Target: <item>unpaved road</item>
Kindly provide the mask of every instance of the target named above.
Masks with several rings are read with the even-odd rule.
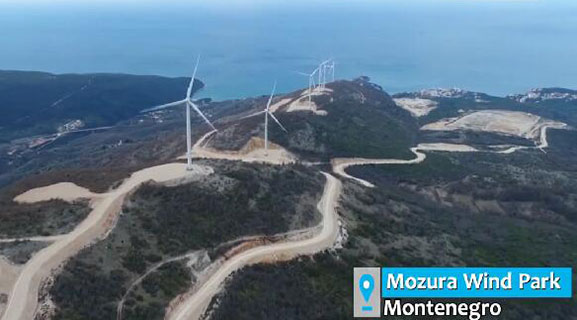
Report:
[[[117,320],[122,320],[123,309],[125,301],[128,296],[136,286],[140,284],[146,277],[157,270],[161,267],[169,263],[177,261],[190,259],[200,254],[200,251],[196,251],[191,253],[188,253],[167,259],[159,262],[149,269],[143,274],[134,281],[132,283],[127,290],[120,301],[117,306]]]
[[[333,171],[342,177],[354,180],[363,185],[367,187],[375,187],[372,183],[350,175],[346,173],[345,169],[351,166],[364,165],[382,164],[395,165],[400,165],[415,164],[420,163],[426,159],[426,155],[418,150],[418,146],[410,149],[417,156],[413,159],[408,160],[394,159],[375,159],[353,158],[336,158],[331,161],[332,163]]]
[[[212,299],[221,289],[226,278],[235,271],[245,266],[268,260],[272,257],[276,257],[276,261],[288,260],[300,255],[307,255],[319,252],[331,247],[334,243],[339,230],[336,209],[342,187],[341,182],[330,174],[323,173],[327,179],[322,197],[317,206],[323,217],[321,232],[309,239],[291,242],[277,243],[254,248],[241,253],[228,260],[205,282],[200,286],[196,292],[177,306],[171,313],[167,315],[167,319],[180,320],[199,319],[206,310]]]
[[[362,165],[376,165],[383,164],[396,165],[403,164],[405,165],[422,163],[426,158],[426,154],[420,151],[467,152],[491,152],[501,154],[510,154],[519,150],[528,149],[538,149],[542,151],[549,146],[547,138],[547,129],[551,128],[558,129],[566,128],[566,124],[554,123],[549,123],[540,127],[540,143],[536,146],[532,147],[524,146],[507,146],[507,148],[499,151],[482,151],[470,146],[466,145],[442,143],[430,143],[420,144],[416,147],[410,149],[417,157],[409,160],[389,159],[376,159],[354,158],[336,158],[331,161],[334,172],[343,177],[354,180],[367,187],[375,187],[372,183],[350,175],[346,173],[346,169],[351,166]]]
[[[52,242],[58,240],[59,240],[66,236],[65,233],[64,235],[44,236],[23,237],[21,238],[12,238],[0,239],[0,243],[8,243],[26,241],[48,242]]]
[[[93,210],[85,220],[72,232],[59,238],[51,245],[37,253],[24,267],[13,287],[3,320],[33,319],[36,310],[38,293],[41,282],[48,277],[53,270],[84,247],[106,235],[113,225],[110,221],[114,221],[121,208],[125,196],[142,183],[149,180],[160,182],[181,179],[191,174],[207,174],[211,172],[210,168],[197,166],[197,172],[192,173],[185,170],[185,164],[176,163],[145,169],[135,173],[116,190],[106,194],[92,195]],[[196,288],[192,294],[167,315],[167,319],[199,319],[206,310],[211,300],[222,288],[224,282],[231,273],[245,266],[264,261],[269,261],[273,257],[280,262],[301,255],[313,254],[331,247],[337,237],[339,228],[336,210],[342,187],[340,181],[328,173],[323,173],[327,179],[322,197],[317,207],[323,216],[321,231],[310,239],[277,243],[253,248],[238,254],[225,262],[209,279]],[[458,152],[473,152],[478,151],[470,146],[445,144],[423,144],[411,149],[416,157],[408,160],[388,159],[341,158],[332,160],[333,171],[341,176],[355,180],[364,185],[371,187],[371,183],[349,175],[344,171],[347,167],[355,165],[378,164],[402,165],[422,163],[427,156],[421,151],[427,150]],[[213,132],[209,132],[198,141],[193,149],[198,157],[215,158],[249,161],[258,161],[282,164],[287,163],[271,154],[265,157],[259,154],[254,160],[251,156],[238,154],[233,156],[202,148]],[[547,125],[541,128],[541,144],[535,148],[541,149],[548,146],[546,135]],[[32,190],[27,196],[22,195],[20,199],[35,200],[44,199]],[[49,188],[43,190],[52,197],[68,198]],[[68,190],[73,187],[69,185],[64,187],[60,184],[57,188]],[[86,190],[74,189],[86,197]],[[518,150],[513,147],[511,152]]]
[[[62,237],[49,246],[36,253],[23,268],[13,287],[2,319],[9,320],[33,319],[37,308],[38,294],[41,283],[51,275],[52,271],[83,248],[106,235],[113,226],[117,216],[120,211],[125,196],[144,182],[152,180],[158,182],[166,182],[186,178],[191,175],[205,175],[212,172],[211,167],[196,166],[194,171],[186,171],[186,163],[173,163],[149,168],[133,173],[117,190],[101,195],[92,202],[93,209],[86,219],[79,224],[72,232]],[[55,188],[62,187],[58,184]]]
[[[324,173],[327,178],[327,183],[321,200],[318,207],[323,215],[322,232],[311,239],[292,242],[280,243],[262,246],[243,252],[227,261],[205,282],[198,287],[193,289],[194,293],[184,300],[178,303],[175,308],[167,314],[167,319],[176,320],[199,319],[206,311],[212,299],[222,288],[227,277],[237,270],[245,266],[260,262],[272,256],[280,261],[290,259],[298,255],[312,254],[323,250],[334,244],[338,231],[338,219],[336,213],[336,208],[342,186],[339,180],[328,174]],[[344,171],[347,167],[355,165],[377,164],[398,165],[406,165],[422,163],[426,158],[426,154],[421,151],[473,152],[480,151],[468,145],[463,145],[439,143],[434,144],[421,144],[411,149],[416,157],[408,160],[396,159],[373,159],[351,158],[338,158],[331,161],[334,172],[346,178],[350,178],[368,187],[374,187],[371,183],[349,175]],[[545,125],[542,129],[540,148],[547,145],[545,132],[547,127]],[[210,133],[198,141],[197,145],[199,148],[210,135]]]

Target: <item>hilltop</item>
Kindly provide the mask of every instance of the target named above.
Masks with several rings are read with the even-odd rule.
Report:
[[[227,287],[214,298],[209,311],[215,319],[275,318],[278,305],[287,317],[317,318],[321,315],[344,319],[350,317],[350,282],[352,266],[508,265],[575,264],[576,182],[574,158],[577,154],[574,111],[576,106],[568,90],[550,89],[535,91],[562,98],[534,100],[510,97],[498,97],[457,89],[435,89],[392,95],[363,77],[333,82],[309,94],[308,89],[274,95],[270,109],[288,131],[269,119],[271,147],[290,155],[291,163],[276,163],[263,152],[264,109],[269,96],[215,102],[208,99],[197,103],[219,130],[214,132],[195,116],[193,123],[193,139],[199,145],[194,174],[171,170],[178,180],[134,184],[159,167],[185,169],[180,157],[185,153],[183,108],[172,108],[145,114],[137,112],[151,105],[137,107],[125,118],[119,118],[108,130],[65,136],[39,146],[31,146],[28,135],[0,145],[0,184],[5,184],[0,202],[3,221],[9,222],[0,232],[0,238],[29,237],[32,241],[2,244],[0,252],[22,265],[54,241],[72,241],[81,251],[66,261],[49,260],[62,267],[42,291],[41,304],[60,319],[83,317],[110,319],[123,309],[125,319],[162,319],[192,283],[202,283],[203,277],[251,248],[293,243],[318,233],[320,219],[327,216],[319,199],[340,188],[322,188],[322,180],[342,183],[343,191],[335,194],[335,240],[324,253],[283,263],[283,254],[267,256],[268,265],[243,268],[223,283]],[[102,239],[87,247],[67,235],[96,207],[112,196],[118,202],[118,211],[111,210],[99,230],[106,232]],[[52,186],[61,182],[75,183],[82,194],[70,202],[44,199],[27,204],[14,199],[29,189]],[[564,303],[552,303],[542,314],[553,319],[575,312]],[[511,302],[509,317],[537,310],[534,304],[523,309]],[[353,164],[341,175],[333,166],[336,159]],[[90,97],[79,94],[76,108]],[[311,303],[310,296],[324,297]],[[171,96],[157,103],[173,100]]]
[[[145,108],[182,98],[189,80],[185,78],[169,78],[157,76],[141,76],[122,74],[55,74],[40,72],[8,71],[0,71],[0,109],[4,113],[0,120],[0,142],[24,137],[61,132],[78,129],[113,125],[120,121],[133,117]],[[195,81],[194,90],[200,89],[205,85],[200,81]]]
[[[306,91],[296,91],[288,94],[276,96],[272,105],[276,116],[288,132],[283,131],[271,121],[270,127],[270,140],[304,159],[325,161],[334,157],[409,157],[408,149],[415,141],[417,122],[405,111],[397,107],[391,97],[379,87],[364,77],[351,81],[339,81],[328,84],[322,93],[315,93],[312,97],[312,106],[308,102],[308,95]],[[245,113],[246,115],[237,120],[226,123],[210,141],[208,146],[220,150],[241,150],[252,137],[264,138],[264,114],[249,116],[263,110],[261,105]]]

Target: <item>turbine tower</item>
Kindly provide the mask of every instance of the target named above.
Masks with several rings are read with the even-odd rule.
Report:
[[[334,62],[332,59],[328,59],[322,62],[321,62],[318,68],[319,72],[319,86],[320,90],[324,90],[327,82],[327,73],[330,71],[332,75],[332,79],[334,82]]]
[[[308,99],[310,105],[312,102],[312,93],[315,88],[316,84],[315,81],[315,75],[319,72],[319,68],[317,67],[313,72],[309,74],[302,72],[297,72],[297,73],[307,77],[309,78],[308,91]]]
[[[334,82],[335,80],[335,64],[334,59],[331,63],[330,69],[331,71],[331,82]]]
[[[191,108],[195,110],[197,114],[201,116],[206,123],[214,130],[217,130],[204,114],[200,110],[196,104],[192,100],[192,91],[200,59],[200,54],[197,58],[196,64],[189,84],[187,89],[185,98],[181,100],[165,104],[147,109],[142,111],[143,113],[155,111],[164,109],[169,108],[174,106],[185,105],[186,111],[186,134],[187,154],[186,152],[187,160],[187,170],[192,170],[192,147],[191,118]]]
[[[319,65],[318,70],[319,70],[318,77],[318,87],[321,92],[323,88],[323,81],[322,83],[323,75],[324,62],[323,62]]]

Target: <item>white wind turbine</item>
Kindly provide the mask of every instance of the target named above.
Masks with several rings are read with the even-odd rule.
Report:
[[[331,78],[331,82],[334,82],[335,80],[335,64],[334,60],[331,59],[329,63],[327,65],[327,69],[329,73]]]
[[[265,156],[269,155],[268,154],[268,117],[270,116],[279,126],[283,131],[288,132],[285,128],[270,110],[270,106],[276,89],[276,82],[275,82],[273,87],[272,92],[268,100],[266,107],[263,111],[262,111],[257,114],[264,113],[265,115]]]
[[[320,90],[324,89],[327,82],[327,73],[330,72],[332,76],[332,80],[334,81],[334,62],[332,59],[328,59],[322,62],[321,62],[318,68],[319,72],[319,86]]]
[[[318,71],[319,69],[318,78],[318,86],[320,92],[323,88],[323,75],[324,63],[326,62],[321,62],[323,63],[319,64]]]
[[[191,80],[187,89],[186,95],[184,99],[154,107],[141,111],[144,112],[150,112],[159,110],[175,106],[181,105],[185,105],[186,109],[186,127],[187,149],[187,170],[192,170],[192,158],[191,115],[191,108],[195,110],[197,114],[201,116],[204,120],[213,130],[217,130],[204,114],[200,110],[196,104],[192,100],[192,91],[195,78],[200,59],[200,56],[198,56]]]
[[[319,73],[319,68],[317,67],[313,72],[309,74],[303,72],[299,72],[297,73],[308,77],[309,77],[308,96],[308,100],[310,105],[312,102],[312,93],[315,87],[316,83],[314,78],[317,73],[318,71]]]

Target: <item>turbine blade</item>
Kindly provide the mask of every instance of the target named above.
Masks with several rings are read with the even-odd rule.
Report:
[[[180,105],[186,102],[186,100],[181,100],[179,101],[173,102],[157,106],[145,109],[141,111],[139,112],[141,113],[146,113],[150,112],[164,109]]]
[[[193,102],[189,100],[190,101],[188,101],[190,105],[204,120],[213,130],[217,130],[214,126],[208,119]]]
[[[260,115],[266,112],[266,110],[262,110],[262,111],[257,112],[243,117],[238,120],[240,120],[244,119],[249,118]]]
[[[280,126],[282,130],[288,133],[288,132],[285,128],[280,122],[274,115],[273,113],[269,112],[268,113],[275,122]]]
[[[272,91],[270,96],[266,107],[266,111],[268,112],[269,108],[273,98],[276,88],[276,80],[275,83],[274,83]]]
[[[198,55],[195,67],[193,73],[192,77],[187,90],[186,99],[190,99],[192,94],[192,91],[196,74],[198,67],[200,59],[200,55]]]
[[[297,71],[293,71],[293,73],[305,76],[309,76],[312,75],[304,72]]]

